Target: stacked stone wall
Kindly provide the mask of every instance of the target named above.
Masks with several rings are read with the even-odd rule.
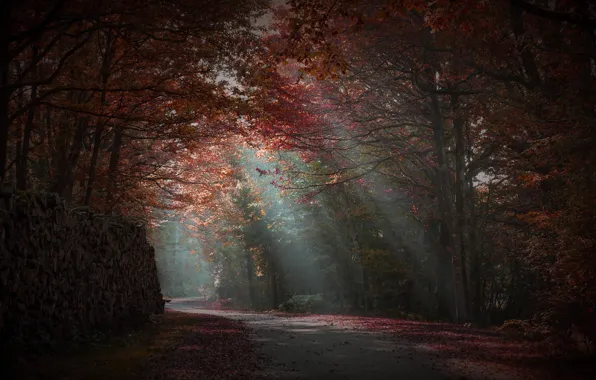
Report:
[[[153,247],[148,243],[145,228],[140,224],[118,216],[103,216],[81,209],[68,209],[62,200],[51,194],[2,194],[0,198],[0,345],[48,343],[65,341],[93,335],[99,331],[117,329],[126,324],[148,318],[152,314],[163,313],[164,304],[159,284]]]

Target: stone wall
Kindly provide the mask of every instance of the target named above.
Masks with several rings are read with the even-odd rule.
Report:
[[[145,227],[121,217],[96,215],[83,209],[68,209],[61,200],[51,194],[3,194],[0,198],[0,346],[59,342],[88,337],[97,332],[119,328],[124,324],[146,318],[150,315],[163,312],[163,302],[158,279],[153,249],[147,241]]]

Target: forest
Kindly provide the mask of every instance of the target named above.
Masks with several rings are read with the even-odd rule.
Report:
[[[143,221],[149,228],[158,256],[162,287],[166,296],[198,295],[250,309],[402,316],[488,326],[518,319],[538,334],[567,334],[573,330],[592,342],[596,340],[596,108],[596,6],[588,0],[291,0],[287,1],[247,0],[208,1],[204,0],[2,0],[0,4],[0,176],[2,192],[57,193],[71,207]],[[176,263],[170,246],[182,251]]]

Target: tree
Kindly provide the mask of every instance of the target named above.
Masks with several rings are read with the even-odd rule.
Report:
[[[6,136],[0,146],[15,157],[14,165],[0,165],[4,169],[16,169],[13,174],[1,175],[22,190],[38,187],[57,192],[75,203],[79,202],[105,211],[114,209],[116,202],[126,201],[129,209],[135,201],[141,189],[149,182],[154,194],[175,192],[173,187],[176,182],[193,182],[175,175],[168,165],[172,158],[154,150],[176,150],[190,154],[201,143],[215,142],[239,127],[236,116],[242,111],[240,95],[227,83],[217,80],[224,71],[233,77],[251,73],[246,58],[258,38],[250,21],[259,16],[266,5],[265,1],[238,1],[222,6],[205,5],[198,8],[196,2],[178,1],[169,3],[151,2],[142,5],[111,2],[103,4],[100,11],[88,2],[57,1],[10,3],[4,5],[12,23],[7,23],[2,37],[10,50],[5,65],[9,74],[3,87],[6,110],[2,115]],[[148,200],[157,201],[156,195],[147,194]],[[93,195],[98,198],[91,204]]]
[[[417,210],[426,210],[425,220],[438,220],[441,228],[437,231],[439,244],[454,260],[454,285],[459,313],[486,310],[484,271],[492,271],[491,265],[499,266],[499,260],[480,254],[480,233],[489,234],[496,252],[502,252],[503,243],[526,257],[523,264],[508,254],[506,265],[512,270],[507,281],[516,281],[513,276],[525,276],[526,282],[539,273],[528,268],[550,268],[553,260],[561,264],[561,280],[569,267],[562,262],[581,262],[587,267],[593,267],[590,257],[564,248],[570,261],[529,252],[556,252],[545,248],[549,243],[558,250],[562,231],[568,231],[569,223],[549,224],[577,208],[569,190],[578,184],[583,205],[591,204],[583,194],[590,174],[583,171],[592,164],[584,144],[592,139],[585,128],[592,119],[593,90],[585,84],[593,82],[593,59],[589,52],[593,50],[593,15],[584,2],[543,4],[522,1],[506,2],[371,2],[346,1],[320,2],[292,1],[287,9],[279,11],[280,37],[273,40],[273,47],[283,59],[294,58],[302,65],[302,71],[318,78],[340,78],[337,85],[317,100],[320,104],[341,98],[345,104],[342,110],[314,126],[326,138],[316,143],[343,157],[339,166],[325,173],[335,179],[321,183],[327,188],[383,169],[392,178],[393,162],[402,160],[404,143],[414,140],[415,154],[409,155],[402,178],[415,183],[418,195],[423,188],[425,201],[417,204]],[[554,285],[550,269],[537,294],[545,307],[553,311],[553,289],[565,289],[564,280]],[[347,140],[361,155],[363,151],[375,158],[370,161],[352,158],[356,164],[348,165]],[[491,235],[496,229],[527,237],[522,245]],[[337,128],[339,112],[350,115],[349,120],[357,126],[357,133],[346,133],[348,122]],[[306,135],[287,127],[286,140],[302,141]],[[509,295],[509,306],[533,295]],[[486,188],[498,189],[498,200],[486,197]],[[582,161],[582,167],[575,167],[573,179],[564,173],[574,165]],[[591,301],[581,300],[583,311],[592,310]],[[582,270],[582,289],[588,289],[586,272]],[[487,204],[499,203],[498,217]],[[584,53],[569,48],[574,40]],[[581,97],[568,89],[581,88]],[[308,132],[307,136],[317,136],[316,129]],[[562,62],[576,69],[564,70]],[[506,312],[520,313],[502,305]],[[435,155],[425,155],[430,146]],[[287,110],[304,103],[298,101]],[[584,120],[572,125],[569,120]]]

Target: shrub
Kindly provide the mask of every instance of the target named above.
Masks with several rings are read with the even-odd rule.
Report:
[[[325,309],[326,303],[322,295],[320,294],[316,294],[314,295],[295,295],[285,302],[279,305],[279,308],[281,311],[297,313],[305,313],[320,312]]]

